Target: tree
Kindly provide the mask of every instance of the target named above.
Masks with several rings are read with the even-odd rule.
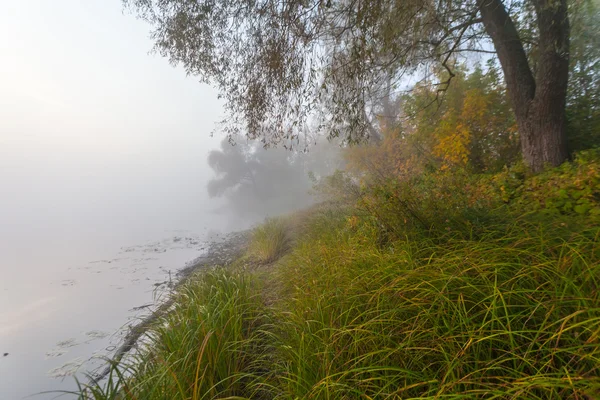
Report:
[[[538,171],[546,164],[558,165],[568,157],[565,131],[565,108],[569,67],[569,25],[567,0],[444,0],[436,2],[417,0],[241,0],[123,0],[153,25],[157,51],[202,80],[217,85],[230,113],[225,129],[230,135],[244,133],[251,138],[260,138],[266,146],[284,141],[284,146],[294,146],[308,120],[319,118],[319,126],[332,137],[343,136],[347,142],[356,142],[369,135],[367,111],[387,89],[388,76],[398,80],[406,74],[423,72],[423,67],[434,61],[447,69],[450,80],[454,75],[451,65],[453,59],[466,52],[490,52],[493,47],[502,67],[521,138],[523,156],[532,169]],[[531,37],[521,37],[518,13],[529,8],[535,25],[527,31]],[[439,82],[441,91],[449,82]]]
[[[258,163],[252,159],[252,151],[251,147],[240,143],[235,146],[230,146],[226,139],[221,142],[221,150],[214,150],[209,153],[207,160],[208,163],[215,173],[217,177],[209,181],[207,185],[207,190],[210,197],[219,197],[225,195],[228,191],[245,184],[248,184],[257,192],[254,175]]]
[[[332,173],[338,165],[336,162],[339,146],[322,144],[316,150],[305,153],[291,152],[281,148],[265,150],[255,142],[240,141],[233,147],[226,138],[221,143],[221,150],[214,150],[209,153],[207,161],[216,176],[207,183],[207,190],[210,197],[223,197],[227,200],[228,208],[237,218],[259,219],[284,213],[307,206],[314,200],[310,193],[313,183],[309,176],[317,178]]]
[[[519,159],[519,142],[514,119],[504,87],[494,63],[490,62],[486,70],[478,66],[469,73],[465,67],[458,65],[454,67],[455,75],[445,94],[444,101],[439,107],[427,108],[422,105],[432,102],[436,95],[436,87],[425,82],[420,84],[409,94],[403,96],[404,107],[411,117],[405,124],[405,129],[411,131],[410,144],[426,151],[428,155],[434,155],[430,159],[431,166],[436,167],[440,166],[446,169],[454,166],[465,167],[474,173],[497,172],[507,165],[511,165]]]
[[[577,0],[570,3],[570,12],[573,20],[571,36],[571,61],[569,85],[567,100],[569,150],[573,151],[600,146],[600,28],[600,5],[599,1]]]

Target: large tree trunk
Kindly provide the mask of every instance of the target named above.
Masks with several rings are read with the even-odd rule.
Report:
[[[507,88],[514,110],[520,134],[523,157],[533,171],[537,172],[543,169],[546,164],[557,166],[566,160],[568,156],[565,126],[565,110],[568,78],[569,56],[569,25],[566,0],[531,0],[534,4],[539,28],[538,61],[538,68],[535,78],[528,62],[527,57],[515,26],[507,12],[502,0],[482,0],[479,5],[484,25],[493,42],[504,73]]]
[[[529,115],[525,121],[518,121],[523,158],[535,173],[540,171],[547,165],[558,166],[568,158],[567,144],[565,130],[565,110],[564,101],[538,101],[534,100],[529,109]]]

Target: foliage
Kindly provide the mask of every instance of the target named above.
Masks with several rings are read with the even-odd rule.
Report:
[[[522,167],[508,169],[492,178],[495,186],[499,192],[502,200],[517,209],[525,212],[536,211],[553,214],[571,215],[582,215],[594,219],[600,219],[600,150],[590,150],[578,153],[573,162],[564,164],[558,168],[527,179]]]
[[[388,126],[380,142],[345,149],[346,174],[359,180],[357,206],[386,229],[380,240],[398,239],[414,228],[436,234],[458,229],[472,235],[493,217],[487,210],[502,204],[489,177],[491,173],[502,171],[503,166],[519,164],[518,138],[504,89],[494,65],[490,64],[486,71],[477,66],[470,72],[462,66],[449,86],[440,105],[431,105],[436,97],[436,87],[430,83],[421,83],[415,91],[403,97],[403,111],[411,118],[403,124]]]
[[[408,235],[435,237],[452,232],[463,237],[478,237],[488,230],[487,226],[517,215],[530,215],[535,218],[584,217],[591,221],[600,222],[600,154],[598,149],[577,153],[574,161],[540,174],[531,176],[524,164],[518,163],[495,174],[471,174],[463,169],[428,171],[402,178],[393,175],[373,183],[361,185],[355,206],[380,226],[380,241],[396,240]]]
[[[419,240],[423,237],[442,237],[451,233],[467,238],[480,237],[487,228],[487,225],[494,224],[499,217],[494,209],[502,204],[497,195],[494,186],[490,183],[489,178],[470,174],[464,170],[439,170],[419,174],[405,179],[391,178],[376,183],[362,186],[355,205],[357,212],[369,218],[378,228],[378,239],[381,245],[404,238]]]
[[[519,158],[519,142],[515,124],[504,90],[494,66],[490,65],[485,73],[479,66],[470,73],[465,69],[453,79],[444,96],[442,103],[435,105],[436,89],[431,83],[421,83],[416,90],[402,98],[403,111],[409,118],[403,123],[383,125],[382,139],[377,142],[348,148],[343,151],[348,173],[358,178],[363,185],[376,187],[379,192],[385,187],[392,192],[397,191],[398,186],[416,186],[426,171],[440,170],[448,173],[439,175],[441,186],[450,179],[462,179],[470,173],[495,172],[501,171],[503,166],[515,164]],[[405,201],[424,201],[418,195],[406,193]],[[398,198],[398,194],[389,193],[389,198]],[[396,188],[389,187],[391,181],[396,181]],[[398,215],[404,214],[398,209]],[[461,206],[453,202],[455,207]]]
[[[500,170],[504,165],[510,165],[516,161],[520,155],[516,125],[507,96],[505,88],[493,63],[489,63],[486,70],[477,65],[471,73],[462,67],[447,89],[439,107],[432,104],[438,95],[436,87],[429,82],[421,83],[414,92],[404,97],[404,108],[411,119],[406,128],[411,134],[410,140],[423,151],[437,157],[439,165],[445,169],[451,169],[455,167],[466,168],[474,172],[492,172]]]
[[[320,202],[334,203],[338,205],[354,205],[360,195],[360,188],[354,177],[342,170],[336,170],[333,174],[315,182],[313,189],[313,193],[322,201]]]
[[[365,3],[353,1],[292,1],[283,3],[271,0],[259,2],[156,0],[125,0],[124,3],[153,25],[156,50],[176,64],[182,64],[187,72],[217,86],[230,112],[226,127],[229,133],[245,133],[251,138],[260,138],[266,144],[283,142],[286,146],[295,146],[297,138],[316,111],[322,111],[322,127],[333,136],[342,135],[350,142],[361,139],[366,133],[365,108],[376,100],[390,75],[397,79],[399,70],[414,71],[430,60],[442,62],[454,51],[469,49],[475,40],[463,42],[467,34],[479,37],[484,29],[476,16],[478,5],[476,0],[441,2],[437,7],[423,7],[420,1],[397,2],[388,0]]]
[[[439,91],[444,91],[455,74],[453,61],[466,52],[483,51],[485,47],[494,47],[503,69],[513,105],[521,129],[532,128],[531,118],[552,119],[552,129],[530,132],[533,136],[553,140],[540,140],[533,145],[527,141],[521,142],[528,150],[525,158],[536,169],[544,161],[556,164],[565,160],[564,144],[554,136],[562,137],[567,78],[566,69],[569,51],[569,28],[567,0],[490,1],[454,0],[424,6],[422,2],[382,0],[367,2],[353,1],[242,1],[124,0],[139,16],[152,24],[156,50],[176,64],[182,64],[187,72],[217,86],[231,115],[223,124],[230,135],[243,133],[252,139],[260,138],[266,146],[283,142],[284,147],[296,147],[309,122],[317,120],[316,129],[332,137],[343,137],[346,143],[354,143],[377,133],[368,117],[386,106],[380,100],[389,94],[406,74],[425,75],[431,62],[448,72],[447,79],[438,79]],[[549,150],[530,151],[532,147],[542,147],[549,141],[561,148],[548,160],[544,160]],[[556,112],[542,116],[537,113],[555,105]],[[530,159],[532,154],[542,154],[542,159]],[[448,158],[455,161],[464,159],[459,155]],[[527,31],[524,41],[519,34]],[[547,89],[535,91],[536,85]],[[454,152],[464,152],[460,145]],[[549,99],[542,94],[551,91]],[[528,18],[518,18],[524,12]]]
[[[381,133],[382,137],[378,142],[349,147],[343,150],[344,161],[346,161],[345,170],[355,176],[360,177],[362,182],[377,182],[392,176],[406,176],[417,173],[421,161],[414,151],[415,149],[411,142],[404,136],[403,129],[399,123],[398,125],[385,126]]]

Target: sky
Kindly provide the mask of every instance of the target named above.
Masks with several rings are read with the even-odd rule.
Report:
[[[158,229],[191,221],[191,213],[198,219],[210,207],[205,191],[206,181],[213,175],[205,161],[208,150],[218,147],[220,137],[209,137],[216,121],[222,117],[222,107],[213,89],[186,75],[183,69],[171,66],[166,59],[151,54],[150,27],[124,10],[119,0],[38,0],[16,1],[0,0],[0,182],[2,193],[0,200],[0,236],[32,235],[32,225],[50,225],[65,231],[82,228],[87,222],[89,230],[110,229],[124,225],[146,231],[151,224]]]

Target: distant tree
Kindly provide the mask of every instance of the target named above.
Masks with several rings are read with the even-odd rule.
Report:
[[[262,217],[275,215],[304,207],[313,201],[310,192],[313,183],[309,176],[317,177],[334,172],[337,149],[335,146],[321,145],[317,150],[306,153],[291,152],[281,148],[266,150],[256,142],[240,141],[233,147],[226,137],[221,143],[221,148],[210,152],[207,161],[215,173],[215,177],[207,183],[207,190],[210,197],[222,197],[226,198],[233,213],[242,217]]]
[[[247,145],[239,142],[236,146],[232,146],[225,140],[221,142],[221,149],[212,151],[209,153],[207,161],[209,165],[216,173],[217,177],[209,181],[207,188],[208,193],[210,197],[218,197],[222,196],[229,190],[246,183],[254,187],[254,175],[256,167],[256,162],[251,159],[251,148]]]
[[[569,64],[569,24],[567,0],[446,0],[437,2],[384,0],[239,0],[123,0],[154,26],[153,37],[156,42],[156,50],[176,64],[182,64],[188,72],[218,87],[230,113],[226,130],[231,134],[243,133],[252,138],[260,138],[266,146],[286,139],[285,146],[293,145],[306,122],[316,113],[322,117],[320,126],[332,136],[342,135],[350,143],[369,135],[364,111],[380,97],[389,76],[399,78],[403,74],[418,71],[426,62],[437,62],[453,76],[450,60],[466,52],[488,52],[493,48],[501,64],[521,137],[523,157],[534,170],[541,170],[546,163],[554,165],[562,163],[568,156],[565,132],[565,109]],[[522,25],[528,21],[530,29],[523,35]],[[526,21],[518,16],[528,11],[530,18]]]

